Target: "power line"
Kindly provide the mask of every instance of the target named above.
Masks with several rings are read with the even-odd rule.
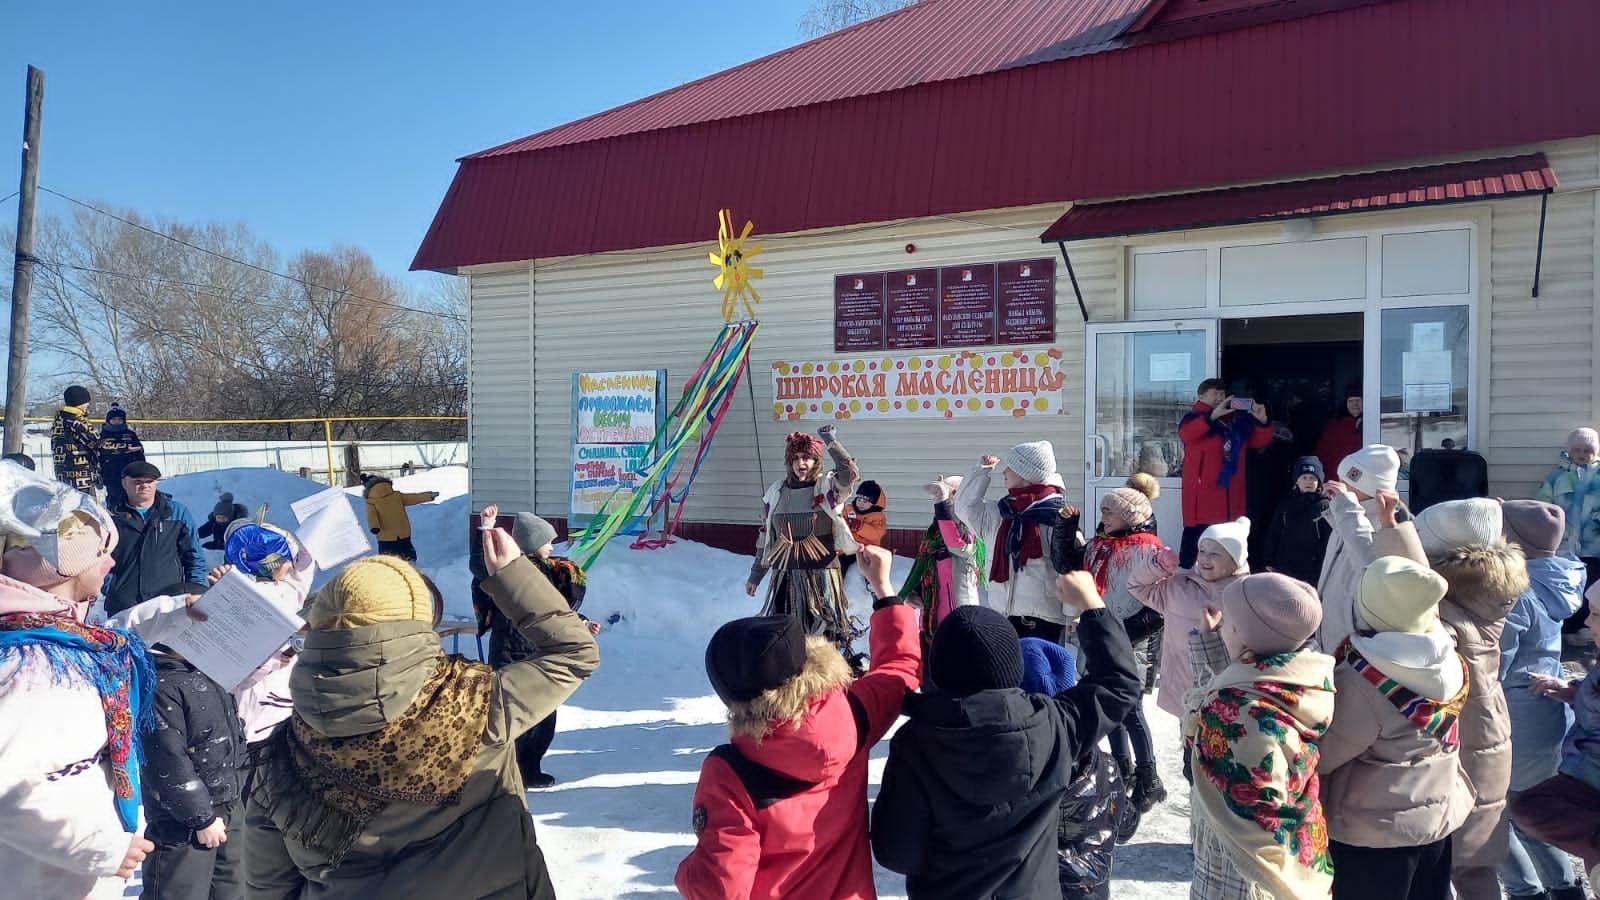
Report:
[[[15,191],[10,194],[4,197],[0,197],[0,204],[2,204],[18,196],[19,196],[20,191]]]
[[[60,198],[78,206],[140,230],[219,259],[239,265],[311,288],[342,294],[349,298],[380,306],[459,321],[464,318],[456,314],[424,309],[363,296],[338,288],[331,287],[261,266],[257,264],[230,256],[123,217],[45,186],[40,186],[40,190]]]
[[[216,296],[248,298],[267,302],[274,302],[275,298],[244,294],[220,287],[214,284],[163,278],[154,276],[49,260],[35,257],[40,262],[56,268],[64,268],[82,272],[96,274],[159,285],[169,285],[209,292]],[[412,312],[460,320],[462,317],[452,314],[433,312],[395,304],[388,307],[396,311]]]
[[[278,373],[270,367],[219,351],[176,334],[171,333],[136,316],[117,304],[61,273],[55,264],[40,258],[37,263],[53,270],[61,281],[85,296],[94,298],[130,321],[190,349],[206,354],[232,367],[242,366],[255,369],[260,377],[269,377]],[[465,388],[468,384],[463,381],[447,381],[405,384],[395,383],[354,381],[340,378],[339,386],[368,388],[423,387],[441,388],[446,387]]]

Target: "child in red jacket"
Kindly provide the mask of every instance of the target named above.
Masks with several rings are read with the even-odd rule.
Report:
[[[905,695],[919,683],[921,658],[915,600],[908,606],[889,582],[890,553],[882,548],[863,547],[858,560],[876,599],[869,634],[872,668],[853,683],[848,663],[825,637],[807,637],[794,616],[755,617],[728,622],[713,637],[707,649],[707,674],[719,697],[728,705],[732,742],[714,749],[704,762],[693,802],[693,825],[698,843],[677,870],[676,886],[687,900],[734,900],[807,897],[870,900],[876,897],[868,838],[867,773],[869,751],[898,717]]]

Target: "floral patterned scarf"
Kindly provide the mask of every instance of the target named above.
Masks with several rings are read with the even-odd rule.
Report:
[[[155,729],[153,704],[155,684],[154,665],[142,640],[130,631],[84,624],[66,616],[37,613],[17,613],[0,616],[0,659],[7,678],[15,669],[10,665],[32,656],[44,660],[57,684],[78,677],[98,689],[104,714],[115,807],[124,830],[131,833],[137,830],[141,798],[140,777],[143,758],[140,736]]]
[[[1303,650],[1258,658],[1248,654],[1215,677],[1192,721],[1195,782],[1192,795],[1197,824],[1219,838],[1238,872],[1253,883],[1252,895],[1264,898],[1328,896],[1333,872],[1317,774],[1320,740],[1327,730],[1334,712],[1333,657],[1315,651]]]

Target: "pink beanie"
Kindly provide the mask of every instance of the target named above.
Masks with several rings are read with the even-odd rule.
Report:
[[[1289,652],[1301,648],[1321,624],[1322,611],[1317,592],[1313,587],[1289,576],[1275,573],[1246,575],[1225,587],[1220,600],[1224,626],[1235,631],[1244,647],[1260,656]]]

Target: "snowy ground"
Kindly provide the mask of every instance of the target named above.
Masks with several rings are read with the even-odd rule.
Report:
[[[758,603],[742,593],[751,558],[685,542],[656,551],[630,550],[627,539],[618,539],[594,566],[584,612],[599,622],[617,612],[623,619],[600,634],[602,665],[558,715],[559,732],[545,766],[559,784],[528,796],[560,898],[574,900],[672,895],[675,869],[691,845],[690,812],[694,786],[704,754],[725,739],[723,709],[703,675],[703,650],[713,630],[728,619],[758,613]],[[1177,722],[1148,703],[1147,709],[1170,798],[1145,821],[1134,841],[1118,850],[1113,897],[1135,900],[1184,896],[1190,876],[1187,790],[1181,776]],[[439,500],[410,509],[421,565],[442,587],[450,617],[471,618],[466,545],[466,470],[449,467],[396,480],[399,490],[439,490]],[[269,502],[269,520],[292,526],[289,502],[320,490],[321,486],[275,470],[235,469],[173,477],[162,484],[202,519],[224,489],[249,508]],[[904,897],[903,878],[879,869],[877,882],[883,898]],[[863,583],[851,577],[852,608],[864,618],[869,610]],[[872,792],[876,791],[889,742],[884,741],[872,752]],[[364,522],[360,489],[350,489],[351,503]],[[910,561],[898,559],[895,575],[902,576]],[[460,651],[472,655],[473,641],[462,640]]]

